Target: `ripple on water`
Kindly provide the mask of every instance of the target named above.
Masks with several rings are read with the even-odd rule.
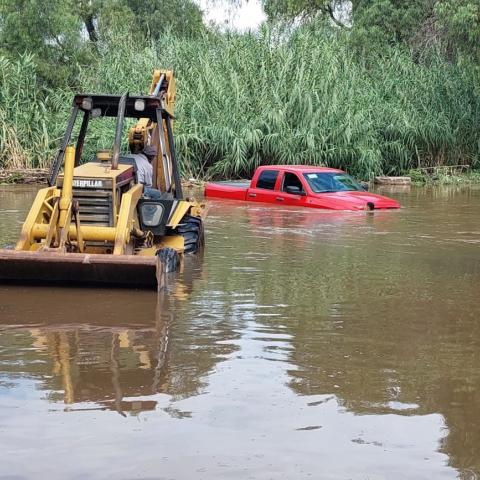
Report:
[[[400,197],[405,206],[400,212],[377,212],[373,215],[281,209],[255,205],[215,202],[207,222],[207,244],[202,263],[194,268],[188,258],[165,296],[136,291],[0,288],[0,447],[3,462],[0,471],[21,478],[47,477],[120,478],[148,477],[225,479],[304,478],[324,478],[452,479],[480,471],[478,398],[480,381],[478,365],[478,259],[475,219],[480,217],[480,192],[447,194],[413,190]],[[0,189],[0,226],[0,241],[14,242],[19,230],[16,210],[22,213],[32,198],[20,201]]]

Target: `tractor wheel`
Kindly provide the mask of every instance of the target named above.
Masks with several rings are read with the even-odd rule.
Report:
[[[184,238],[185,253],[196,253],[204,246],[204,233],[203,222],[201,218],[192,216],[187,214],[183,218],[181,222],[175,230],[175,233],[183,236]]]
[[[175,272],[178,268],[180,261],[178,252],[174,248],[164,247],[166,248],[159,249],[156,254],[159,258],[164,267],[165,273]]]

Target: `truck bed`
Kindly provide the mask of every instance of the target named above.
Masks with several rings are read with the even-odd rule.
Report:
[[[237,200],[246,200],[246,196],[247,190],[250,185],[250,181],[224,181],[220,182],[210,182],[206,184],[205,189],[205,197],[213,197]]]

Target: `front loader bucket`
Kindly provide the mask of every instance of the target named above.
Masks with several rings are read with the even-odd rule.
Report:
[[[161,280],[162,264],[157,256],[144,256],[124,255],[120,256],[104,254],[92,254],[41,252],[6,250],[0,250],[0,283],[4,282],[25,283],[74,285],[78,284],[89,285],[122,286],[133,288],[145,288],[158,289]]]

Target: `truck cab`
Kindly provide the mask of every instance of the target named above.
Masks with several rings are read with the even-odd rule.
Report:
[[[290,171],[284,168],[281,169],[272,167],[259,167],[254,176],[247,194],[252,201],[274,203],[286,205],[299,205],[303,206],[307,203],[308,187],[299,175],[294,171]]]

